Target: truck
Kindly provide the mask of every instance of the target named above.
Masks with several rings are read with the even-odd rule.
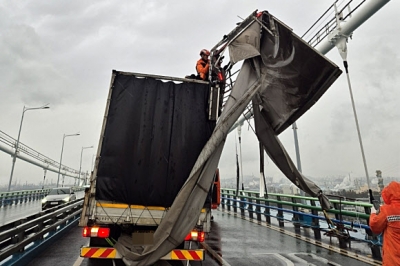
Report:
[[[216,121],[209,118],[210,84],[200,80],[117,71],[113,69],[94,169],[90,179],[90,186],[85,192],[84,205],[79,224],[83,229],[82,235],[89,238],[89,245],[81,247],[81,257],[93,259],[121,259],[122,256],[114,246],[122,234],[132,236],[132,243],[139,248],[153,244],[153,234],[170,208],[175,198],[189,175],[198,156],[214,130]],[[214,180],[194,228],[187,235],[184,242],[161,258],[161,260],[204,260],[204,251],[197,244],[204,241],[205,235],[211,230],[211,210],[218,207],[220,200],[220,183],[219,171],[215,170]]]

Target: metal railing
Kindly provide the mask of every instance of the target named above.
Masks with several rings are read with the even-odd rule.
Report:
[[[236,196],[236,190],[223,188],[221,191],[221,208],[228,210],[261,222],[265,219],[266,224],[271,224],[271,219],[274,218],[280,227],[284,227],[285,223],[290,222],[297,230],[301,227],[310,228],[314,231],[314,237],[321,240],[321,231],[326,231],[329,229],[324,222],[326,220],[323,214],[317,198],[293,195],[270,193],[264,197],[259,197],[259,192],[240,190]],[[23,220],[20,224],[7,225],[0,227],[0,265],[3,260],[7,259],[7,263],[16,261],[19,263],[22,259],[26,259],[28,251],[38,247],[50,239],[52,235],[60,233],[64,229],[74,226],[78,221],[82,206],[84,200],[80,199],[69,204],[56,207],[39,213],[29,219]],[[379,248],[380,244],[376,237],[372,235],[368,225],[369,214],[372,204],[361,202],[331,199],[334,208],[328,211],[331,220],[338,225],[343,225],[343,230],[350,230],[353,226],[359,229],[365,230],[367,234],[365,239],[358,239],[356,240],[372,243],[371,250],[373,254],[380,254]],[[12,194],[18,192],[0,193],[3,194]],[[45,190],[34,190],[30,192],[39,191],[47,191]],[[345,210],[349,208],[353,209],[356,211]]]
[[[340,247],[346,247],[346,244],[352,240],[367,242],[370,246],[373,257],[380,259],[380,253],[381,239],[377,236],[373,234],[368,225],[372,204],[364,202],[351,201],[332,199],[330,200],[334,208],[327,211],[328,217],[336,226],[335,231],[343,234],[330,235],[332,229],[327,222],[322,209],[319,205],[318,198],[284,194],[270,193],[264,197],[260,197],[258,192],[240,190],[237,196],[235,189],[229,189],[221,188],[221,208],[239,214],[243,217],[247,216],[251,219],[255,219],[260,222],[264,221],[268,224],[272,223],[271,218],[275,218],[279,227],[284,227],[285,223],[290,222],[297,231],[302,227],[311,228],[314,232],[315,239],[321,239],[321,232],[325,232],[326,236],[338,236]],[[360,238],[350,236],[350,232],[355,232],[358,230],[365,230],[365,238]]]
[[[42,199],[49,193],[50,189],[39,189],[35,190],[16,191],[8,192],[0,192],[0,207],[5,206],[11,205],[15,205],[31,201]]]
[[[346,21],[347,18],[351,17],[354,12],[363,4],[365,3],[365,0],[349,0],[338,2],[340,1],[336,0],[314,24],[303,34],[302,38],[307,41],[310,45],[314,47],[318,45],[321,41],[328,37],[329,34],[335,29],[337,29],[338,25],[337,19],[340,21]],[[336,11],[338,15],[336,19]],[[336,4],[336,9],[334,8]]]
[[[1,228],[0,235],[0,264],[15,265],[24,265],[30,261],[35,254],[40,251],[41,248],[60,237],[62,232],[72,227],[77,225],[82,209],[83,199],[79,199],[68,204],[52,208],[49,214],[50,210],[36,214],[38,217],[20,224],[11,228],[7,225]]]
[[[27,190],[21,191],[4,192],[0,192],[0,207],[12,205],[15,205],[27,202],[32,201],[43,199],[50,191],[49,187],[48,189]],[[84,190],[84,188],[80,187],[73,187],[74,192]]]

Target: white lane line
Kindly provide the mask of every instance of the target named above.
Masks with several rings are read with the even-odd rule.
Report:
[[[313,258],[313,259],[321,261],[327,264],[327,265],[338,266],[342,266],[342,265],[328,260],[328,259],[323,258],[311,253],[303,253],[310,256]],[[298,254],[300,254],[299,252]]]
[[[252,255],[272,255],[276,257],[281,260],[281,261],[286,263],[286,266],[294,266],[294,263],[288,259],[278,253],[252,253]]]
[[[309,262],[304,259],[301,258],[297,256],[297,254],[301,254],[310,255],[307,253],[290,253],[285,255],[287,255],[287,256],[292,258],[292,260],[296,262],[300,262],[304,264],[304,265],[311,266],[316,266],[316,265]],[[326,260],[325,264],[328,265],[326,262],[328,261]]]
[[[280,259],[285,262],[287,266],[294,266],[294,263],[288,259],[281,255],[277,253],[275,253],[274,256],[278,257]]]
[[[80,266],[84,259],[83,257],[78,257],[74,264],[72,265],[75,266]]]
[[[79,256],[75,262],[74,262],[73,266],[80,266],[84,259],[84,258]],[[85,242],[85,246],[88,246],[89,244],[89,239],[86,244]]]

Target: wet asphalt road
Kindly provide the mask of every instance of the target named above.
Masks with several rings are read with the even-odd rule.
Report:
[[[222,258],[227,265],[256,265],[286,266],[303,265],[334,265],[357,266],[368,265],[366,263],[317,246],[268,228],[262,225],[259,225],[220,211],[215,211],[214,214],[213,232],[208,236],[206,243],[215,253],[222,254]],[[69,231],[66,235],[50,248],[37,256],[28,266],[51,266],[55,265],[60,266],[88,266],[113,265],[110,260],[93,262],[79,257],[80,246],[88,244],[88,240],[81,237],[81,228],[75,227]],[[189,265],[220,265],[207,253],[206,260],[201,263],[192,263]]]
[[[325,249],[295,238],[267,228],[264,226],[253,223],[223,212],[215,212],[214,217],[218,224],[222,250],[221,249],[222,257],[231,265],[269,265],[273,266],[300,265],[334,265],[357,266],[368,265],[363,262],[359,261],[329,250]]]

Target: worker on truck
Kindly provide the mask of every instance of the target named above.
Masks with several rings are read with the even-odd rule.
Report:
[[[201,80],[207,80],[208,75],[209,71],[209,58],[210,52],[206,49],[202,49],[200,52],[200,54],[201,58],[197,61],[196,68],[197,73]]]

